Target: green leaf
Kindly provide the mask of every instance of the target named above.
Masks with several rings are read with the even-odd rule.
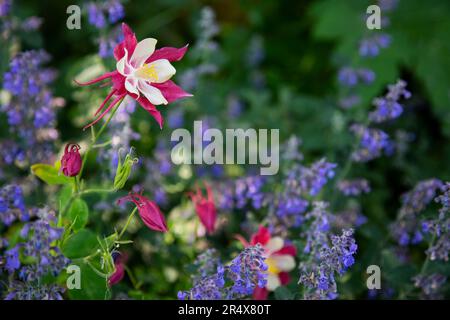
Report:
[[[67,204],[72,194],[72,187],[69,185],[65,185],[58,193],[58,206],[61,211]]]
[[[32,174],[33,174],[45,182],[50,185],[67,184],[71,183],[73,181],[68,177],[67,177],[61,173],[59,171],[55,166],[53,166],[46,164],[39,163],[31,166],[31,170]]]
[[[83,228],[86,224],[88,220],[89,212],[88,206],[84,200],[78,198],[73,201],[69,209],[65,218],[69,219],[69,224],[73,226],[72,227],[75,232]]]
[[[278,287],[274,292],[276,300],[292,300],[294,297],[293,293],[286,287],[282,286]]]
[[[79,300],[89,300],[93,299],[98,300],[103,300],[107,297],[108,289],[106,279],[100,276],[86,263],[79,264],[81,275],[81,289],[76,289],[68,290],[68,292],[70,299]]]
[[[61,249],[63,253],[67,258],[71,259],[82,258],[90,255],[98,248],[98,244],[96,235],[92,231],[85,229],[83,229],[69,237],[64,243]]]

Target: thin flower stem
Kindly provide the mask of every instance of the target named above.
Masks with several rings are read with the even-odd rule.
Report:
[[[119,234],[117,241],[119,241],[127,229],[132,219],[138,208],[136,206],[136,209],[135,207],[129,216],[125,226],[123,228]]]
[[[79,178],[81,179],[86,162],[89,154],[91,150],[96,143],[98,139],[106,128],[116,112],[122,103],[124,99],[125,98],[122,98],[113,109],[106,121],[97,133],[95,133],[94,129],[92,132],[92,139],[88,146],[87,150],[84,154],[82,162],[82,166],[78,175]]]
[[[116,191],[113,189],[96,189],[92,188],[94,189],[87,189],[79,192],[78,194],[79,196],[88,194],[97,193],[110,193]]]

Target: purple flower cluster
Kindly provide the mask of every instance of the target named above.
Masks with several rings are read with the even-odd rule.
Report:
[[[3,76],[4,83],[3,87],[10,95],[8,101],[0,107],[1,111],[6,114],[10,133],[17,138],[11,139],[4,139],[0,140],[1,149],[0,153],[1,159],[5,164],[46,161],[51,159],[54,140],[59,136],[55,126],[55,108],[63,103],[60,99],[54,99],[48,86],[55,79],[55,74],[52,70],[43,68],[43,64],[49,61],[49,55],[43,51],[26,51],[15,56],[10,63],[10,69]]]
[[[365,84],[371,84],[375,79],[375,74],[372,70],[364,68],[359,68],[357,69],[349,67],[344,67],[339,70],[338,77],[339,82],[343,85],[349,87],[353,87],[357,85],[357,84],[361,82]]]
[[[333,178],[335,174],[334,169],[338,166],[334,163],[326,162],[326,159],[322,159],[315,162],[309,167],[301,167],[299,171],[299,175],[296,177],[292,176],[296,174],[294,171],[290,172],[290,178],[297,178],[298,183],[303,193],[312,196],[316,196],[322,189],[329,179]]]
[[[438,273],[434,273],[430,275],[419,275],[413,278],[414,283],[415,287],[419,288],[421,291],[421,299],[439,300],[444,298],[441,292],[442,287],[447,283],[447,277]]]
[[[448,261],[448,256],[450,249],[450,214],[449,216],[450,208],[450,183],[447,183],[441,187],[442,194],[434,200],[442,205],[437,218],[430,220],[422,221],[422,231],[426,234],[431,234],[435,240],[427,250],[426,253],[431,261],[438,260]]]
[[[355,263],[354,256],[357,250],[357,245],[353,236],[353,228],[347,230],[343,230],[341,236],[335,235],[327,236],[327,242],[321,244],[318,252],[314,252],[313,256],[315,261],[300,264],[300,276],[299,283],[303,284],[307,289],[305,295],[305,299],[335,299],[337,296],[336,279],[336,275],[342,275]]]
[[[265,262],[264,249],[259,245],[246,248],[235,258],[228,265],[222,265],[214,250],[210,250],[199,256],[195,263],[199,271],[199,275],[193,278],[194,287],[188,291],[180,291],[178,294],[178,299],[183,300],[198,300],[239,299],[251,295],[256,287],[264,288],[266,284],[266,272],[268,268]]]
[[[20,242],[4,253],[5,265],[5,269],[10,275],[11,281],[6,299],[41,299],[46,296],[57,299],[61,298],[60,293],[64,289],[51,286],[41,285],[42,277],[49,276],[57,277],[68,264],[69,260],[63,256],[58,247],[55,246],[55,241],[60,239],[63,229],[52,227],[56,222],[56,218],[53,212],[45,208],[33,210],[37,220],[25,224],[20,233],[20,237],[24,239],[29,239],[25,242]],[[20,253],[27,258],[23,264],[20,259]],[[17,272],[18,281],[13,279]],[[32,262],[27,262],[31,259]]]
[[[390,43],[391,43],[391,39],[390,35],[382,33],[363,39],[360,43],[359,48],[359,54],[364,57],[373,57],[377,56],[380,52],[381,49],[389,47]]]
[[[359,179],[346,180],[342,180],[338,182],[337,186],[340,192],[347,196],[358,196],[364,193],[369,193],[371,189],[370,188],[369,182],[367,180],[362,178],[357,178]]]
[[[248,205],[255,209],[259,209],[263,207],[265,198],[265,194],[263,188],[265,184],[265,179],[261,176],[256,175],[238,179],[235,183],[234,192],[234,202],[236,208],[241,209]]]
[[[353,152],[351,156],[353,161],[358,162],[367,162],[374,159],[380,157],[383,153],[389,153],[392,148],[392,143],[389,138],[388,134],[383,131],[379,129],[373,128],[369,128],[363,125],[359,124],[353,124],[350,129],[356,136],[359,141],[359,147]]]
[[[108,23],[113,24],[117,22],[122,19],[125,15],[123,6],[119,0],[107,0],[105,1],[98,1],[89,3],[87,11],[88,13],[88,21],[90,25],[94,26],[99,29],[105,28]]]
[[[437,192],[444,184],[438,179],[433,178],[431,179],[425,180],[418,183],[414,188],[414,189],[402,195],[402,206],[400,210],[400,217],[408,216],[417,214],[423,211],[428,204],[435,198]]]
[[[197,57],[201,62],[194,67],[187,70],[180,75],[180,85],[186,90],[191,92],[197,87],[198,83],[202,76],[214,74],[218,72],[218,66],[211,61],[211,57],[219,50],[219,44],[213,39],[219,33],[220,29],[216,21],[215,11],[209,7],[203,7],[201,11],[198,27],[197,41],[192,51],[192,55]]]
[[[28,211],[25,206],[25,203],[22,188],[17,185],[6,185],[0,188],[0,220],[4,225],[8,226],[12,224],[15,220],[24,221],[28,221],[30,217]]]
[[[402,80],[398,80],[396,84],[390,85],[388,87],[388,92],[385,96],[374,99],[373,104],[377,109],[369,114],[369,120],[376,123],[380,123],[385,121],[394,119],[398,117],[402,114],[403,110],[402,105],[398,102],[402,97],[408,100],[411,96],[411,94],[406,88],[406,82]]]
[[[349,208],[336,213],[333,220],[333,227],[338,229],[353,228],[357,228],[366,223],[368,218],[362,214],[359,206],[353,206]]]
[[[0,17],[2,17],[8,15],[10,11],[12,3],[12,0],[4,0],[0,1]]]
[[[116,25],[111,31],[104,35],[100,36],[100,38],[98,38],[99,49],[98,53],[101,58],[105,58],[112,57],[113,55],[114,49],[118,43],[120,43],[123,39],[123,35],[120,28]]]
[[[124,8],[120,0],[102,0],[88,3],[87,7],[88,23],[98,29],[103,30],[121,20],[124,18],[125,14]],[[102,35],[97,40],[99,47],[99,55],[103,58],[112,57],[115,46],[122,41],[123,37],[120,27],[116,26],[113,29],[106,32],[102,30]]]
[[[437,179],[431,179],[422,181],[417,184],[414,189],[406,193],[402,197],[402,207],[400,208],[398,216],[396,220],[391,226],[391,233],[396,240],[401,246],[405,246],[409,244],[417,244],[423,240],[423,235],[419,226],[418,216],[435,197],[437,192],[442,185],[441,181]]]
[[[318,252],[321,247],[326,246],[328,241],[327,234],[331,228],[331,224],[335,217],[327,211],[329,204],[326,202],[320,201],[316,201],[312,203],[313,209],[305,215],[305,220],[310,221],[307,231],[303,235],[306,239],[306,243],[303,251],[306,254],[310,254],[314,255],[314,252]]]
[[[25,282],[19,281],[12,281],[9,285],[9,292],[5,299],[6,300],[63,300],[62,294],[65,290],[64,288],[58,285],[54,284],[42,284],[38,286]]]

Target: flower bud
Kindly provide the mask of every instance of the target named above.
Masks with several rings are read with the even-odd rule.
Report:
[[[64,153],[61,159],[61,169],[64,175],[69,177],[73,177],[77,175],[80,171],[82,164],[82,160],[79,151],[81,147],[77,144],[68,143],[65,148]]]
[[[195,193],[191,192],[188,193],[195,207],[196,212],[201,222],[206,229],[209,234],[212,234],[215,230],[216,221],[217,217],[216,208],[214,202],[213,193],[210,187],[205,183],[207,197],[204,196],[201,191],[198,187]]]
[[[118,163],[114,180],[114,189],[117,190],[123,188],[129,177],[131,173],[132,165],[138,162],[138,158],[134,157],[134,152],[132,147],[129,152],[126,156],[122,164],[121,156],[121,152],[119,149],[118,162]]]
[[[157,205],[152,201],[145,197],[139,194],[135,193],[131,193],[126,196],[121,198],[117,201],[119,205],[124,201],[130,201],[134,203],[137,207],[140,216],[145,225],[149,228],[153,230],[163,232],[167,232],[168,230],[166,222],[164,216]]]

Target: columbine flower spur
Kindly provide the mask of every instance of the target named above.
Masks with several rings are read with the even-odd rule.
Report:
[[[166,105],[181,98],[191,96],[192,95],[184,91],[172,81],[169,79],[177,72],[170,62],[181,60],[187,50],[187,45],[181,48],[166,47],[155,50],[157,40],[152,38],[146,38],[138,43],[135,35],[128,25],[123,23],[122,28],[124,40],[115,47],[114,52],[114,56],[117,62],[115,71],[108,72],[95,79],[89,81],[85,83],[75,82],[80,85],[90,85],[109,79],[112,84],[112,89],[95,113],[96,119],[91,123],[84,127],[85,129],[95,124],[99,121],[115,106],[126,96],[129,96],[135,100],[156,119],[161,129],[163,125],[163,119],[161,113],[156,109],[155,105]],[[111,103],[106,107],[109,99],[113,99]]]

